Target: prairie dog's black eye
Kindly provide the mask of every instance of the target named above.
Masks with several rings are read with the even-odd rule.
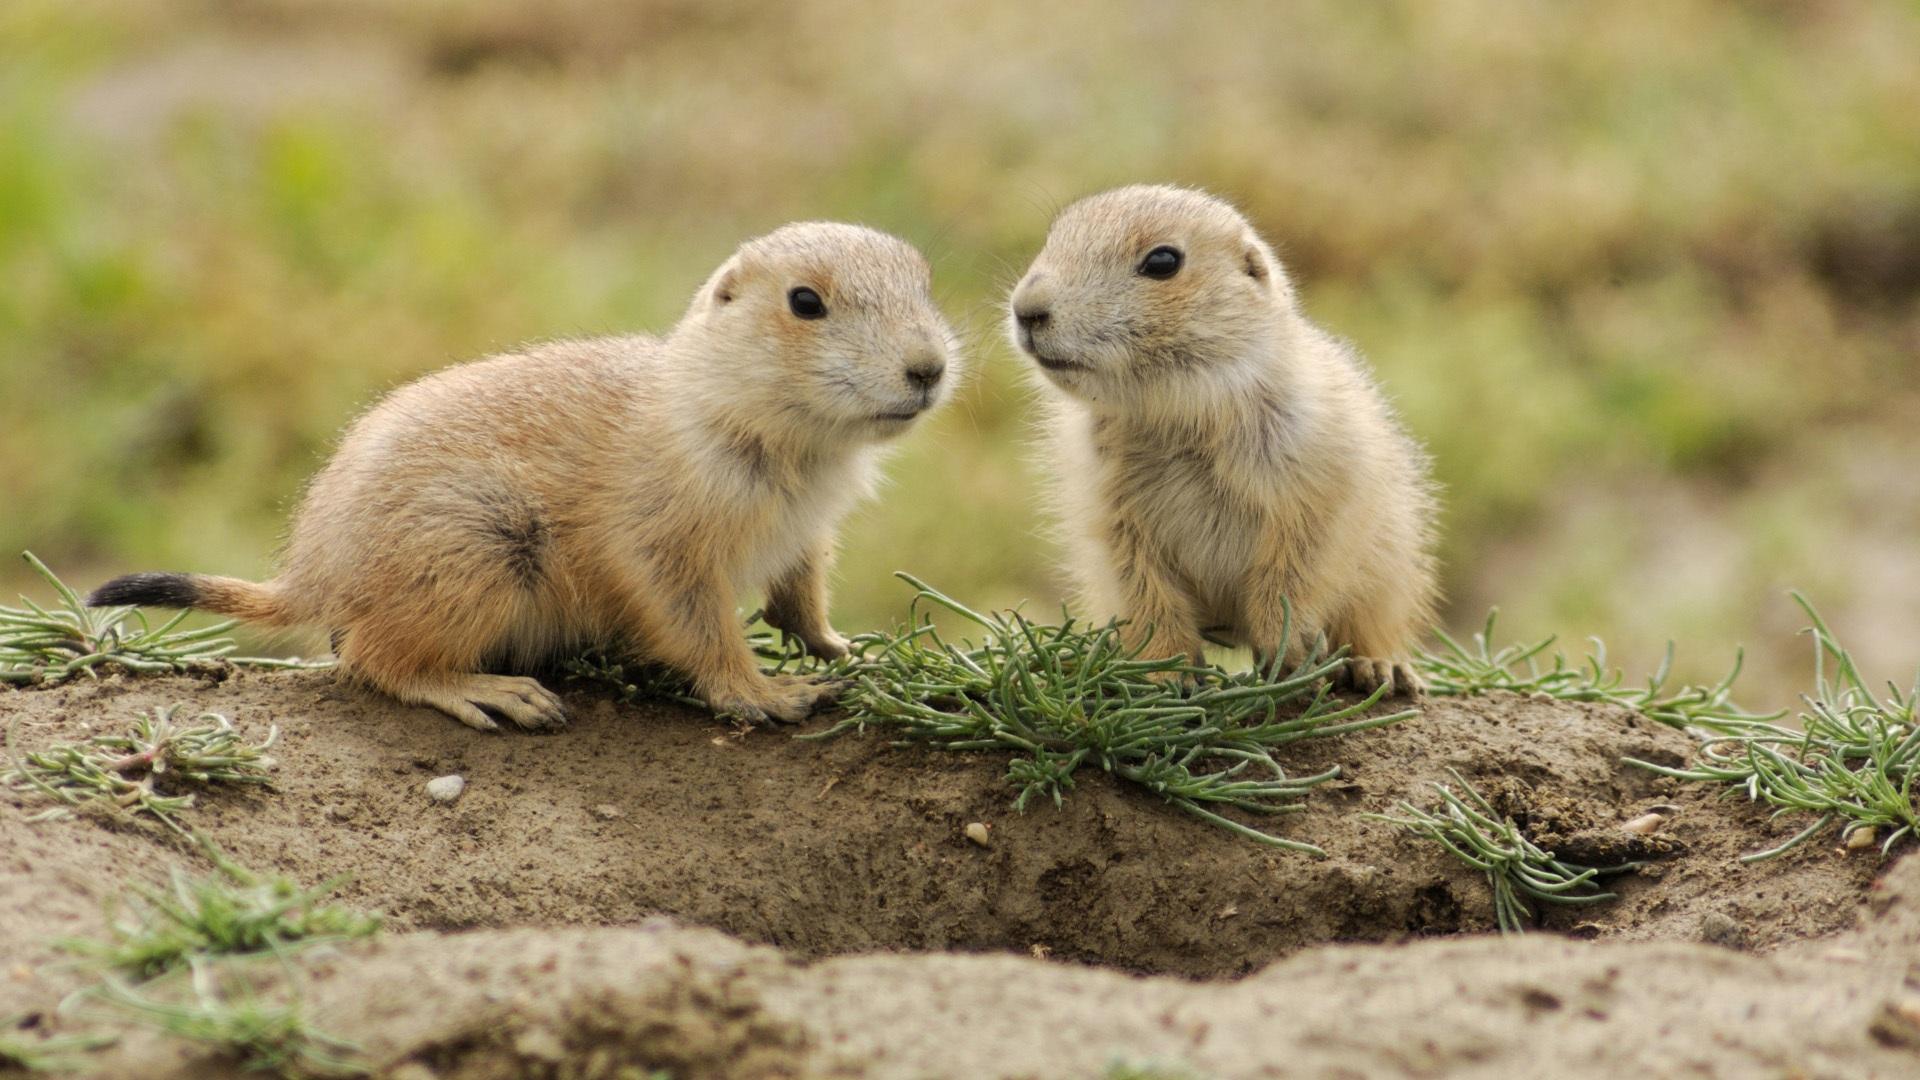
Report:
[[[1146,255],[1139,266],[1139,273],[1150,278],[1164,280],[1172,277],[1178,272],[1183,264],[1183,254],[1176,248],[1164,245],[1155,248]]]
[[[811,320],[825,317],[827,310],[823,300],[815,290],[805,287],[795,287],[788,294],[790,310],[799,318]]]

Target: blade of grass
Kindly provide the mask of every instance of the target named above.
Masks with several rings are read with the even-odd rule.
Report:
[[[1616,899],[1616,894],[1600,890],[1597,878],[1634,869],[1638,862],[1609,867],[1589,867],[1562,861],[1533,842],[1510,818],[1498,815],[1490,803],[1457,772],[1448,769],[1460,791],[1438,781],[1433,784],[1441,803],[1431,811],[1404,801],[1397,804],[1398,814],[1369,814],[1364,816],[1389,823],[1439,844],[1466,865],[1486,875],[1493,896],[1496,924],[1502,933],[1524,933],[1525,924],[1538,919],[1528,904],[1585,905]]]
[[[1675,728],[1717,731],[1728,726],[1777,719],[1782,713],[1762,715],[1749,712],[1732,701],[1731,691],[1744,663],[1743,653],[1738,653],[1728,674],[1712,686],[1687,686],[1667,692],[1673,655],[1671,642],[1661,665],[1643,687],[1626,687],[1622,672],[1607,665],[1605,644],[1596,638],[1587,657],[1577,665],[1559,651],[1553,651],[1550,667],[1541,660],[1557,639],[1553,635],[1531,643],[1493,644],[1498,611],[1495,607],[1467,646],[1439,629],[1434,632],[1441,648],[1417,652],[1414,664],[1427,681],[1432,694],[1446,696],[1477,694],[1500,690],[1572,701],[1604,702],[1619,705]]]

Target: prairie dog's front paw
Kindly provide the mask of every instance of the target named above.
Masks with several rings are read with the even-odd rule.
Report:
[[[1361,694],[1370,694],[1384,685],[1387,697],[1402,693],[1407,696],[1422,696],[1428,691],[1425,681],[1408,661],[1363,657],[1354,657],[1347,660],[1345,668],[1345,681]]]
[[[850,643],[848,639],[830,628],[810,635],[802,635],[802,643],[810,655],[823,660],[832,661],[846,657],[850,651]]]
[[[849,640],[837,632],[819,615],[799,615],[785,606],[775,604],[768,607],[761,615],[767,624],[785,635],[798,638],[809,655],[825,660],[835,660],[847,656],[850,646]]]
[[[835,687],[801,676],[781,675],[761,678],[755,682],[732,690],[716,692],[708,696],[708,704],[716,714],[735,717],[753,724],[797,723],[811,713],[816,705],[834,693]]]

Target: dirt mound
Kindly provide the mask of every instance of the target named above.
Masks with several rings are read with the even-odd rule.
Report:
[[[351,1033],[378,1074],[399,1080],[636,1077],[661,1069],[676,1079],[795,1077],[1097,1078],[1119,1062],[1157,1065],[1166,1077],[1696,1076],[1901,1077],[1920,1069],[1920,1008],[1910,959],[1920,944],[1920,861],[1896,867],[1874,923],[1831,944],[1794,947],[1764,958],[1699,944],[1589,943],[1546,937],[1315,948],[1235,983],[1196,984],[1007,956],[872,955],[801,964],[772,949],[655,919],[635,928],[410,933],[305,962],[301,989],[306,1015],[325,1030]],[[240,1077],[230,1064],[136,1032],[104,1056],[101,1076]]]
[[[206,795],[190,819],[243,863],[315,881],[350,872],[343,900],[387,913],[392,934],[377,944],[311,963],[318,1020],[364,1044],[377,1063],[409,1062],[443,1075],[614,1075],[617,1063],[675,1064],[675,1075],[1087,1075],[1086,1055],[1185,1050],[1196,1068],[1253,1076],[1229,1044],[1313,1049],[1359,1073],[1469,1067],[1498,1074],[1505,1023],[1523,1017],[1557,1056],[1587,1047],[1620,1070],[1667,1035],[1628,1048],[1607,1032],[1632,1021],[1677,1038],[1721,1007],[1710,993],[1691,1022],[1675,1012],[1685,986],[1726,985],[1745,1008],[1814,1008],[1832,988],[1825,970],[1677,944],[1606,952],[1563,940],[1426,943],[1417,948],[1301,950],[1331,942],[1389,942],[1491,927],[1487,884],[1429,844],[1361,816],[1405,798],[1430,803],[1425,784],[1455,770],[1521,812],[1590,838],[1656,804],[1675,806],[1665,859],[1616,881],[1618,903],[1547,914],[1548,925],[1584,937],[1716,941],[1764,951],[1852,926],[1880,862],[1814,846],[1760,865],[1735,859],[1792,831],[1750,807],[1619,764],[1623,755],[1677,763],[1690,749],[1687,737],[1618,709],[1500,697],[1430,701],[1419,720],[1292,749],[1301,772],[1341,763],[1347,776],[1308,798],[1305,812],[1260,823],[1327,849],[1324,860],[1256,845],[1095,774],[1084,774],[1064,805],[1011,812],[1001,757],[890,749],[873,734],[814,744],[763,731],[739,737],[713,718],[677,708],[634,708],[589,692],[568,695],[575,726],[558,736],[479,735],[426,710],[400,708],[313,673],[235,673],[223,680],[115,679],[0,695],[0,715],[18,751],[123,723],[136,709],[179,702],[224,713],[251,733],[281,727],[277,790]],[[99,932],[102,900],[175,864],[203,870],[201,857],[159,831],[84,820],[25,823],[37,801],[13,796],[18,810],[0,813],[0,1014],[45,1010],[86,976],[58,966],[55,937]],[[1238,984],[1201,987],[1003,957],[823,957],[885,950],[1034,951],[1130,971],[1219,977],[1267,969]],[[1015,1039],[1053,1057],[951,1068],[933,1032],[953,1041]],[[1741,1041],[1750,1062],[1827,1060],[1789,1054],[1789,1034]],[[467,792],[452,806],[430,802],[424,782],[447,772],[467,777]],[[1853,1013],[1833,1005],[1834,1054],[1858,1051]],[[790,957],[652,919],[660,915],[784,949]],[[975,820],[994,826],[985,849],[964,837]],[[1285,1015],[1291,1044],[1276,1039],[1264,1014]],[[171,1054],[135,1041],[115,1054]]]

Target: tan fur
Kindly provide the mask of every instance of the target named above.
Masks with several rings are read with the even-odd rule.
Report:
[[[897,238],[850,225],[805,222],[747,243],[702,287],[682,321],[663,339],[640,336],[556,342],[447,369],[396,390],[353,424],[296,516],[282,574],[264,585],[196,577],[208,607],[270,622],[329,627],[344,671],[404,701],[434,706],[476,728],[494,728],[489,710],[528,727],[560,722],[560,703],[532,678],[479,674],[491,666],[522,670],[556,654],[611,640],[685,672],[713,709],[756,719],[799,720],[823,691],[807,679],[764,676],[747,646],[735,611],[747,591],[766,590],[769,620],[822,656],[844,655],[846,642],[828,626],[826,580],[837,521],[874,486],[878,444],[906,430],[914,414],[936,405],[953,378],[923,390],[906,373],[952,368],[951,333],[932,302],[926,260]],[[826,301],[827,317],[803,321],[789,310],[787,292],[810,286]]]
[[[1305,319],[1275,254],[1233,207],[1202,192],[1137,185],[1086,198],[1060,213],[1040,254],[1012,295],[1014,337],[1052,389],[1046,422],[1057,506],[1083,597],[1100,617],[1121,617],[1150,657],[1201,655],[1204,631],[1218,630],[1266,659],[1277,652],[1296,660],[1323,635],[1329,647],[1351,646],[1347,675],[1360,687],[1422,688],[1407,660],[1417,635],[1431,622],[1436,593],[1431,527],[1436,507],[1425,456],[1402,428],[1355,351]],[[1183,252],[1185,262],[1173,277],[1159,281],[1138,272],[1145,255],[1164,244]],[[1283,597],[1292,608],[1292,639],[1282,641]]]

